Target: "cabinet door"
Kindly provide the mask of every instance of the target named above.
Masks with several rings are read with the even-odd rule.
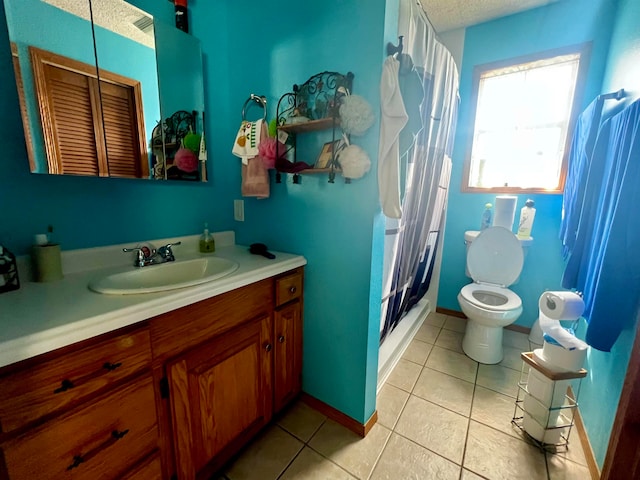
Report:
[[[272,409],[272,367],[271,316],[261,316],[193,349],[167,365],[177,466],[180,480],[204,477],[225,460],[270,420]]]
[[[275,312],[274,327],[275,356],[274,411],[279,411],[301,391],[302,347],[302,327],[301,302],[297,300]]]

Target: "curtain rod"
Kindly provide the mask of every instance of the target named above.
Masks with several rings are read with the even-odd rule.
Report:
[[[416,0],[415,3],[420,7],[422,14],[433,30],[437,35],[438,33],[438,32],[435,28],[423,6],[420,0]]]
[[[606,100],[611,99],[620,100],[625,97],[625,93],[624,89],[621,89],[615,92],[604,94],[599,95],[600,99]]]

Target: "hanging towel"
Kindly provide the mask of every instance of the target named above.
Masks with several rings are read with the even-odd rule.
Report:
[[[243,197],[255,197],[261,199],[269,198],[270,192],[270,187],[268,170],[261,156],[257,155],[248,159],[243,159],[242,168],[242,179],[241,192]],[[268,133],[266,128],[262,128],[260,132],[260,141],[264,140]]]
[[[381,109],[382,113],[380,130],[378,176],[380,199],[383,212],[387,217],[400,218],[402,214],[400,196],[399,169],[399,134],[406,125],[408,118],[400,91],[398,78],[399,68],[399,61],[391,56],[386,58],[383,67],[380,90],[381,96]]]
[[[269,198],[270,192],[268,171],[260,157],[255,157],[247,160],[247,164],[242,163],[242,197],[255,197],[261,199]]]
[[[640,203],[640,132],[640,100],[638,100],[610,119],[609,134],[604,161],[605,166],[601,179],[601,190],[595,215],[593,239],[586,257],[586,272],[584,288],[585,316],[589,323],[586,338],[588,344],[602,351],[609,351],[622,331],[633,327],[637,316],[640,297],[640,258],[637,253],[640,248],[640,224],[637,207]]]
[[[241,158],[244,165],[246,165],[248,159],[259,155],[258,148],[263,128],[263,120],[261,119],[254,122],[243,120],[235,140],[232,152],[235,155]]]
[[[611,123],[610,119],[603,122],[599,130],[588,167],[583,174],[583,190],[582,199],[578,215],[575,233],[571,238],[572,246],[565,265],[561,283],[564,288],[583,291],[586,280],[589,251],[594,241],[594,231],[598,206],[603,186],[603,177],[605,173],[611,130]]]
[[[575,127],[569,154],[568,172],[563,195],[563,206],[560,230],[560,237],[563,247],[563,259],[567,259],[573,250],[579,221],[582,209],[586,181],[586,177],[589,171],[592,155],[600,125],[604,100],[603,96],[598,96],[585,110],[579,117]]]

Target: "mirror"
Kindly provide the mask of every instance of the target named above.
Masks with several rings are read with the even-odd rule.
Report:
[[[153,20],[153,16],[121,0],[4,0],[31,171],[35,173],[205,181],[206,177],[205,155],[199,153],[204,113],[204,90],[201,49],[198,40],[174,27]]]

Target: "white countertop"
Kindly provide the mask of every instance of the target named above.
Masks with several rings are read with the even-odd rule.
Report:
[[[306,264],[306,259],[298,255],[275,252],[276,258],[272,260],[248,253],[248,247],[232,245],[216,248],[216,253],[201,256],[220,256],[237,262],[240,266],[236,271],[222,278],[196,286],[156,293],[132,295],[106,295],[93,292],[87,286],[93,278],[116,272],[134,269],[132,265],[118,265],[66,273],[63,280],[47,283],[38,283],[21,280],[20,290],[0,294],[0,367],[22,360],[102,334],[282,273]],[[196,258],[202,254],[184,253],[175,248],[177,261]]]

